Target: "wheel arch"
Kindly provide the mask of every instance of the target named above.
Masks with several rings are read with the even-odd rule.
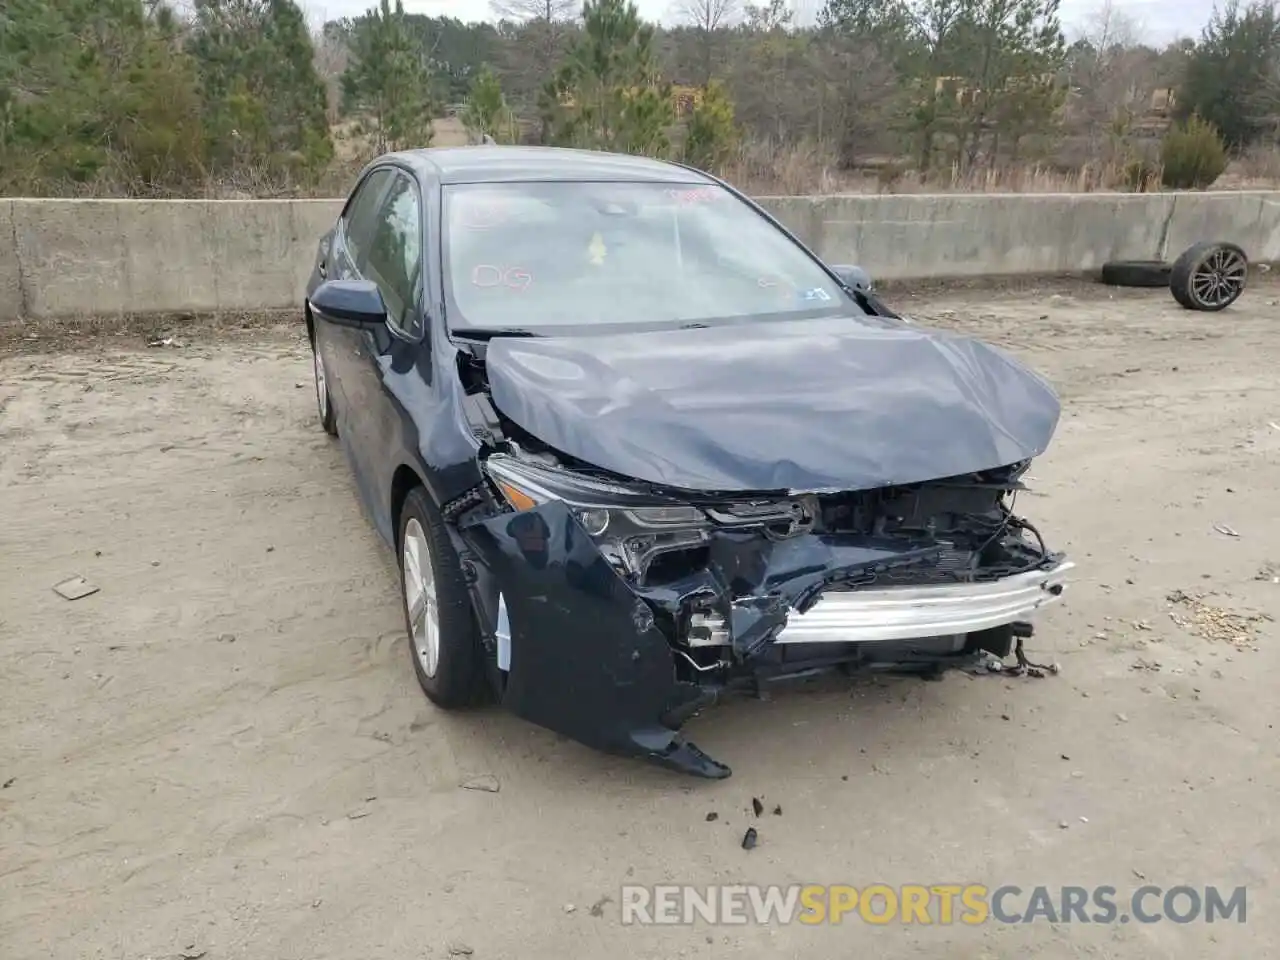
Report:
[[[430,496],[430,489],[415,468],[408,464],[400,464],[393,473],[389,503],[389,508],[393,545],[399,550],[399,543],[402,511],[409,494],[415,488],[424,487]]]

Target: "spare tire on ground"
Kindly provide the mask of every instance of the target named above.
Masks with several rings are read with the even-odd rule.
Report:
[[[1223,310],[1237,299],[1246,287],[1248,274],[1248,259],[1243,249],[1232,243],[1205,241],[1194,244],[1181,254],[1173,265],[1169,283],[1172,296],[1183,307],[1190,310],[1212,312]]]
[[[1111,261],[1103,264],[1101,271],[1101,281],[1105,284],[1115,286],[1148,288],[1167,287],[1170,281],[1171,265],[1164,261]]]

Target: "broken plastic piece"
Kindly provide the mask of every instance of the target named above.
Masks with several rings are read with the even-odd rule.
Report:
[[[99,587],[91,583],[81,576],[76,576],[56,584],[52,589],[67,600],[77,600],[99,592]]]

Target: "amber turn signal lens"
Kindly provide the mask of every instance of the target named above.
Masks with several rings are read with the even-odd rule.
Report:
[[[518,511],[532,509],[537,506],[536,501],[515,487],[503,481],[497,481],[497,485],[510,504]]]

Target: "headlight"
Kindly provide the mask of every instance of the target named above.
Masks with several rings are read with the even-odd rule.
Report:
[[[552,501],[561,501],[569,507],[583,529],[612,563],[629,573],[641,576],[658,553],[699,546],[708,538],[711,525],[704,511],[692,505],[669,502],[632,487],[530,463],[496,454],[485,461],[485,469],[507,502],[516,510],[527,510]]]

